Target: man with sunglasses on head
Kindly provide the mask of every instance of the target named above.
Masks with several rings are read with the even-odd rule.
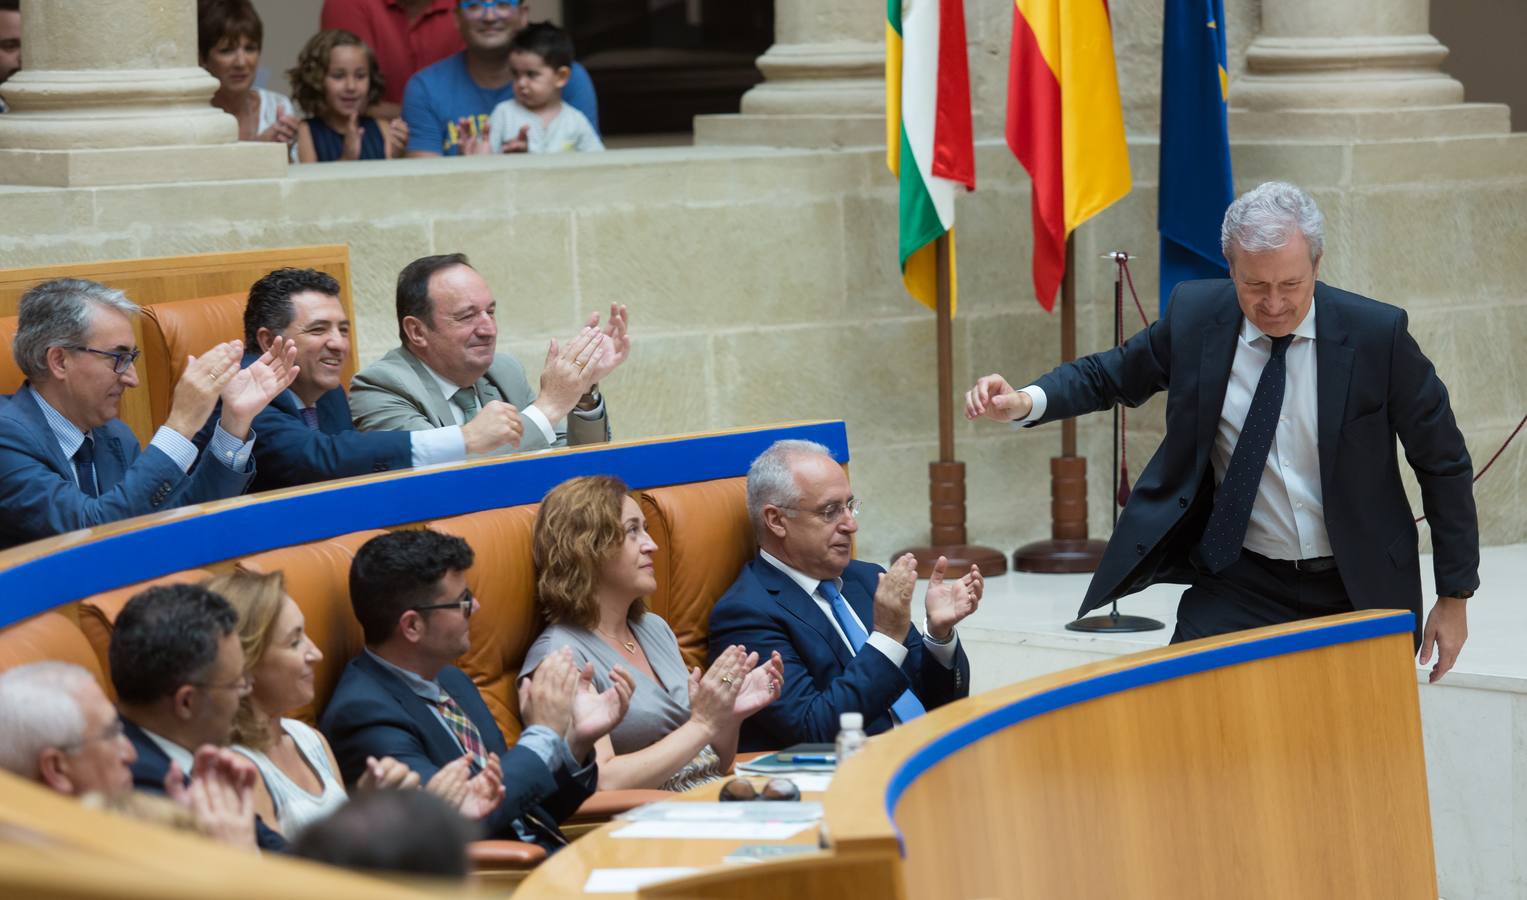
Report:
[[[906,553],[887,571],[876,565],[852,559],[852,539],[858,528],[859,500],[852,495],[846,473],[825,447],[812,441],[778,441],[752,462],[747,477],[747,506],[761,550],[711,610],[708,644],[712,660],[732,644],[741,644],[765,656],[777,651],[784,660],[785,682],[777,700],[743,722],[738,747],[743,751],[784,748],[802,742],[831,742],[837,734],[841,712],[861,712],[867,733],[876,734],[969,693],[969,663],[954,627],[978,607],[984,584],[976,566],[959,578],[945,579],[946,561],[941,557],[928,583],[923,631],[911,623],[911,602],[917,579],[915,558]]]
[[[471,155],[501,152],[488,142],[490,116],[497,104],[514,98],[514,75],[509,63],[511,38],[529,24],[530,0],[459,0],[454,9],[455,20],[466,49],[419,71],[410,78],[403,96],[403,117],[409,127],[408,157]],[[567,85],[562,90],[563,102],[579,110],[598,131],[597,99],[587,70],[574,60]]]
[[[630,705],[630,686],[620,681],[601,694],[592,693],[593,664],[579,671],[568,650],[551,657],[517,687],[523,730],[514,746],[509,746],[474,682],[454,664],[471,650],[471,621],[478,604],[467,586],[466,574],[475,557],[465,540],[426,529],[397,531],[372,538],[357,551],[348,576],[352,608],[363,629],[366,649],[348,663],[320,721],[347,783],[359,779],[368,758],[389,756],[409,766],[426,784],[440,768],[467,755],[472,761],[472,814],[482,821],[486,838],[520,840],[551,852],[568,843],[558,827],[593,791],[598,781],[593,745],[619,723]]]
[[[132,320],[140,310],[119,291],[82,279],[57,279],[32,287],[21,299],[13,355],[28,381],[0,411],[0,530],[0,548],[142,514],[241,494],[252,478],[253,418],[296,377],[295,346],[283,341],[246,369],[239,368],[240,342],[224,343],[190,360],[174,390],[170,415],[144,450],[117,414],[123,392],[139,384],[135,364],[139,355]],[[220,400],[223,412],[205,452],[199,453],[192,440]]]

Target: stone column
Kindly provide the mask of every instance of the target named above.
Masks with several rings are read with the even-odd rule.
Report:
[[[136,183],[281,177],[286,172],[286,147],[277,144],[238,142],[235,118],[209,105],[218,83],[197,65],[196,0],[21,0],[25,68],[2,86],[11,111],[0,116],[0,183],[45,186],[88,186]]]
[[[1237,139],[1346,137],[1357,140],[1503,133],[1509,131],[1509,111],[1501,104],[1463,104],[1463,86],[1440,68],[1448,50],[1429,33],[1429,0],[1262,0],[1260,32],[1248,48],[1245,74],[1230,86],[1231,134]]]
[[[805,147],[863,146],[884,143],[884,9],[858,0],[775,0],[775,42],[756,63],[766,79],[743,96],[740,115],[696,116],[695,137],[696,144],[748,144]]]

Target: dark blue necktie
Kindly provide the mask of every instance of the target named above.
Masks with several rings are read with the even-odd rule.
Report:
[[[87,435],[73,456],[73,460],[80,489],[87,496],[93,498],[98,497],[98,488],[95,473],[93,447],[93,440]]]
[[[1271,355],[1262,372],[1224,478],[1215,492],[1212,510],[1200,546],[1201,555],[1210,572],[1218,573],[1235,561],[1240,555],[1251,512],[1279,419],[1285,390],[1285,353],[1294,336],[1286,335],[1272,339]]]
[[[841,593],[832,581],[822,581],[818,589],[829,602],[834,616],[843,631],[856,655],[867,641],[868,636],[853,615]],[[924,714],[926,710],[914,693],[909,688],[892,703],[892,711],[898,722],[905,722]]]
[[[307,428],[314,430],[319,430],[319,424],[318,411],[313,407],[304,407],[299,410],[300,416]]]

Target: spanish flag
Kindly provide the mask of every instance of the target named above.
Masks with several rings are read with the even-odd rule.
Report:
[[[947,232],[950,236],[951,316],[954,308],[954,199],[956,186],[975,189],[971,107],[963,0],[887,0],[886,110],[888,167],[900,179],[899,254],[905,287],[913,297],[933,309],[937,302],[935,240]]]
[[[1131,181],[1114,58],[1109,13],[1105,0],[1015,0],[1011,50],[1006,136],[1010,148],[1031,176],[1034,243],[1033,274],[1038,301],[1047,311],[1052,309],[1065,269],[1066,237],[1080,224],[1129,192]]]

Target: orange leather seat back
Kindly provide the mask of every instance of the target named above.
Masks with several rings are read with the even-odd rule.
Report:
[[[98,594],[80,601],[78,608],[79,618],[79,629],[95,652],[99,670],[106,676],[106,688],[108,696],[115,700],[114,688],[110,683],[110,672],[108,650],[115,622],[123,607],[137,594],[150,587],[161,585],[203,582],[211,577],[211,572],[201,569],[192,569],[174,573]]]
[[[638,500],[647,522],[648,531],[659,548],[654,558],[657,589],[648,602],[651,609],[671,625],[688,666],[705,666],[710,611],[757,549],[746,509],[746,478],[739,477],[655,488],[639,492]]]
[[[427,527],[465,539],[475,552],[475,563],[467,574],[468,587],[481,605],[470,622],[472,648],[457,664],[473,679],[509,743],[513,744],[524,727],[519,717],[516,684],[519,669],[529,647],[544,626],[535,606],[535,572],[532,560],[532,532],[539,503],[486,511],[434,521]]]
[[[142,318],[143,364],[145,369],[152,420],[156,428],[166,420],[170,411],[174,388],[185,368],[188,356],[199,356],[218,344],[243,337],[243,313],[248,294],[232,293],[222,295],[148,305]]]
[[[352,533],[328,540],[274,550],[246,557],[237,564],[240,569],[259,574],[283,572],[285,589],[304,613],[306,632],[324,656],[315,666],[315,696],[312,704],[286,714],[316,727],[318,717],[334,690],[346,664],[365,647],[361,626],[354,616],[348,588],[348,575],[355,552],[370,539],[385,532],[378,529]]]
[[[12,348],[19,321],[17,316],[0,317],[0,395],[12,395],[21,387],[25,380],[25,376],[15,361]]]
[[[93,649],[75,623],[59,612],[49,611],[0,630],[0,671],[29,663],[50,660],[72,663],[81,666],[91,673],[109,697],[114,696],[109,678],[104,675]]]

